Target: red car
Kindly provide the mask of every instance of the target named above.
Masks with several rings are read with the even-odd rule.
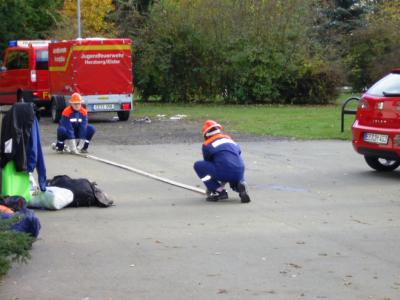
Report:
[[[352,127],[353,140],[352,141],[354,149],[359,153],[363,155],[368,165],[372,168],[378,171],[394,171],[400,164],[400,69],[396,69],[373,85],[362,97],[359,102],[356,114],[356,119]]]

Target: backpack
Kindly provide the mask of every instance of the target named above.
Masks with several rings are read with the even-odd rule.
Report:
[[[27,206],[26,202],[24,198],[20,196],[0,196],[0,205],[4,205],[16,212],[17,211],[23,210],[27,208]]]
[[[107,194],[100,189],[95,182],[91,182],[87,179],[83,178],[73,179],[66,175],[59,175],[47,181],[47,186],[54,186],[64,188],[70,190],[74,194],[73,201],[66,207],[76,207],[89,206],[108,207],[113,205],[113,201],[109,198]]]

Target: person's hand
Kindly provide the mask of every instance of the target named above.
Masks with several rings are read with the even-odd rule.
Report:
[[[40,193],[41,192],[40,189],[36,189],[32,191],[31,192],[31,196],[38,196]]]

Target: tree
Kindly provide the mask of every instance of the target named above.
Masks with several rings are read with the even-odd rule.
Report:
[[[352,32],[365,25],[366,21],[365,16],[369,12],[374,8],[374,1],[346,0],[318,0],[318,13],[315,22],[319,41],[328,48],[334,47],[334,50],[341,50],[342,48],[343,38],[352,33]]]
[[[50,37],[52,30],[60,18],[59,10],[62,6],[62,0],[0,0],[0,53],[5,48],[9,40],[28,39],[45,39]]]
[[[148,16],[148,11],[152,2],[154,1],[149,0],[145,0],[141,1],[137,0],[115,0],[114,4],[116,8],[114,12],[111,14],[111,18],[115,23],[118,30],[118,35],[124,37],[129,36],[134,39],[138,36],[139,30],[143,27]]]
[[[356,30],[352,36],[346,39],[346,49],[344,61],[348,70],[350,82],[356,90],[361,90],[369,86],[392,69],[400,66],[398,59],[400,52],[400,38],[398,34],[400,27],[400,18],[398,14],[400,7],[400,0],[392,0],[390,1],[380,1],[375,3],[375,7],[367,16],[367,24],[363,27]]]
[[[114,36],[115,26],[108,18],[109,14],[116,10],[111,0],[86,0],[81,2],[81,15],[82,37],[100,36]],[[54,37],[58,39],[71,39],[77,37],[77,0],[65,0],[62,11],[63,19],[62,21],[54,32]]]
[[[357,0],[335,0],[330,2],[330,9],[325,10],[329,21],[326,25],[326,28],[333,29],[338,32],[345,33],[349,33],[363,24],[363,21],[361,17],[367,10],[367,6],[361,4],[361,1]]]

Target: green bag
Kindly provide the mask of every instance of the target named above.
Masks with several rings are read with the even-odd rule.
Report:
[[[2,195],[11,196],[20,196],[24,198],[28,203],[31,197],[30,192],[30,185],[29,176],[28,172],[16,172],[15,165],[14,161],[9,161],[3,169],[2,172],[2,192],[1,190]]]

